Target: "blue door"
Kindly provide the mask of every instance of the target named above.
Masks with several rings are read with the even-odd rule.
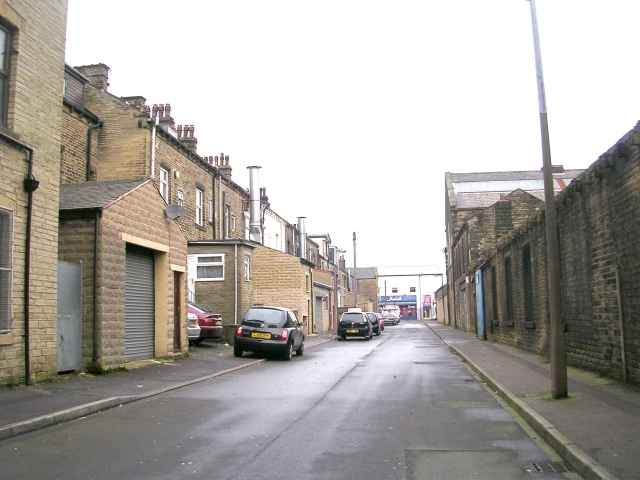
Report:
[[[477,270],[475,275],[476,289],[476,305],[477,325],[477,329],[478,337],[483,340],[486,340],[485,315],[484,297],[483,280],[483,276],[482,269]]]

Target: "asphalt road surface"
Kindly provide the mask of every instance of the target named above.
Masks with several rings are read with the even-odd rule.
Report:
[[[579,479],[575,473],[564,473],[560,459],[507,410],[486,386],[422,324],[407,322],[387,328],[380,337],[329,342],[306,350],[302,357],[294,357],[290,362],[274,359],[201,383],[53,427],[0,442],[0,478],[25,479],[321,479],[427,479],[448,480],[485,479]]]

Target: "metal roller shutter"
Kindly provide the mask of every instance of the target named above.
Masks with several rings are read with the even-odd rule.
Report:
[[[152,251],[139,247],[127,245],[126,256],[125,316],[125,362],[153,358],[154,354],[154,259]]]

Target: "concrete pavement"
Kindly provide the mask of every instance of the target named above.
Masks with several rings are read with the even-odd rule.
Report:
[[[568,369],[569,399],[550,400],[551,382],[549,361],[542,357],[507,346],[480,340],[473,334],[453,329],[434,321],[424,321],[426,325],[488,385],[531,425],[538,435],[553,447],[573,469],[587,479],[640,479],[640,389],[576,369]],[[206,342],[191,350],[188,357],[165,361],[150,360],[127,365],[126,371],[97,376],[78,374],[62,375],[59,380],[28,387],[0,387],[0,440],[84,416],[205,380],[264,361],[261,357],[249,354],[235,359],[232,346]],[[306,348],[333,340],[335,335],[308,335]]]
[[[568,368],[568,382],[569,398],[560,400],[551,400],[551,379],[549,359],[505,345],[479,340],[476,335],[455,329],[434,321],[424,321],[426,325],[433,331],[497,393],[522,417],[529,423],[538,434],[560,454],[567,463],[586,479],[640,479],[640,389],[578,369]]]

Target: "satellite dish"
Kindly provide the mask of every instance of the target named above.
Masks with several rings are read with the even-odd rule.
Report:
[[[183,207],[177,204],[171,204],[166,207],[165,212],[165,213],[169,219],[173,220],[177,220],[181,218],[185,215],[185,211]]]

